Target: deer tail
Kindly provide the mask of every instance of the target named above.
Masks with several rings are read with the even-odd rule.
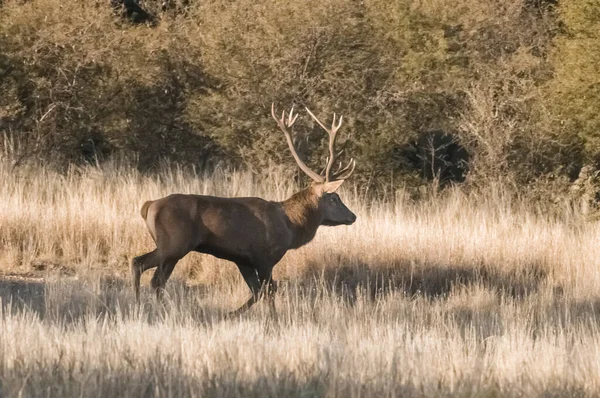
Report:
[[[149,206],[154,202],[152,201],[147,201],[142,205],[140,213],[142,218],[145,220],[147,216]]]

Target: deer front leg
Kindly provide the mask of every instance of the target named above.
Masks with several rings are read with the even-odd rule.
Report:
[[[272,268],[266,268],[258,271],[258,275],[261,283],[262,291],[266,296],[269,307],[270,314],[273,320],[277,321],[277,314],[275,304],[275,295],[277,291],[277,282],[272,279]]]
[[[228,315],[234,316],[238,315],[246,311],[255,303],[260,299],[261,293],[261,283],[259,279],[257,271],[253,267],[243,264],[236,263],[241,274],[251,291],[252,295],[249,300],[239,308]]]
[[[278,319],[275,304],[275,295],[277,291],[277,283],[276,281],[271,279],[267,284],[267,300],[269,304],[270,312],[270,313],[274,321],[277,322]]]

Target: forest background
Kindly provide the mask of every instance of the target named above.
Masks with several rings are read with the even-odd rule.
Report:
[[[297,170],[269,111],[273,102],[279,111],[295,106],[302,115],[306,105],[325,121],[335,113],[344,115],[342,141],[346,155],[357,159],[356,180],[361,190],[375,192],[401,185],[408,188],[438,187],[454,181],[470,188],[483,188],[498,180],[523,195],[546,199],[573,192],[573,184],[595,183],[600,157],[600,117],[597,110],[600,99],[600,3],[596,0],[544,1],[419,0],[229,1],[107,1],[87,0],[68,5],[58,0],[5,0],[0,3],[0,132],[5,157],[15,170],[40,162],[62,172],[76,165],[124,159],[142,172],[157,171],[165,161],[204,170],[243,168],[260,175],[279,167],[291,175]],[[324,163],[327,136],[306,116],[297,122],[295,142],[299,152],[315,170]]]

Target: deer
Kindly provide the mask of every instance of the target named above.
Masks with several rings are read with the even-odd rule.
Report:
[[[336,154],[335,148],[337,133],[342,124],[343,116],[336,120],[335,112],[329,129],[307,108],[305,109],[315,122],[329,134],[329,155],[323,172],[318,173],[309,168],[300,158],[294,146],[292,135],[292,128],[298,116],[292,107],[287,116],[285,110],[278,119],[273,102],[271,108],[271,115],[284,135],[292,155],[299,168],[313,181],[310,185],[282,202],[270,201],[256,197],[240,197],[228,198],[212,196],[185,194],[172,194],[157,200],[145,202],[141,208],[141,215],[156,246],[154,250],[133,259],[130,264],[136,301],[140,302],[140,280],[142,273],[151,268],[157,268],[151,280],[151,286],[155,291],[158,300],[178,261],[190,252],[197,252],[234,262],[251,292],[251,297],[230,315],[242,314],[263,297],[268,299],[271,311],[275,313],[274,297],[277,290],[277,282],[272,278],[273,269],[288,251],[308,244],[315,236],[319,226],[352,225],[357,217],[342,201],[336,191],[354,172],[356,162],[352,158],[343,168],[341,162],[336,171],[332,170],[334,164],[343,151]]]

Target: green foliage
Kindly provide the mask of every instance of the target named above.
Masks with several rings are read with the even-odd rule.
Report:
[[[201,3],[191,17],[199,23],[190,33],[190,41],[198,38],[202,49],[202,60],[205,71],[219,82],[218,89],[196,95],[188,108],[190,118],[198,129],[207,131],[224,146],[258,169],[265,167],[271,161],[280,162],[286,158],[292,165],[285,141],[270,116],[270,108],[273,101],[279,111],[288,110],[294,104],[305,117],[297,122],[299,152],[317,169],[324,163],[326,135],[310,122],[303,107],[307,106],[324,120],[330,120],[333,112],[345,115],[344,138],[353,138],[348,143],[349,151],[356,153],[356,144],[367,132],[366,127],[378,123],[378,109],[370,101],[372,93],[380,89],[384,79],[368,26],[360,13],[361,6],[357,3],[340,0],[333,0],[318,4],[311,2],[282,2],[273,8],[266,2],[243,0],[225,8],[219,1]],[[359,120],[364,127],[356,127]],[[370,167],[363,163],[362,168]]]
[[[139,3],[154,16],[152,24],[131,24],[107,4],[84,0],[68,7],[57,0],[6,1],[0,7],[0,86],[4,94],[0,100],[0,132],[7,138],[16,164],[32,158],[52,159],[59,165],[122,153],[139,156],[141,168],[155,167],[161,158],[204,166],[220,163],[245,167],[260,172],[278,164],[296,170],[283,138],[269,114],[272,102],[280,112],[294,105],[302,116],[297,123],[295,140],[300,154],[315,170],[321,168],[326,156],[326,134],[305,115],[304,105],[328,122],[334,112],[345,116],[340,142],[357,161],[357,178],[374,183],[389,181],[391,176],[415,177],[424,166],[418,139],[436,130],[450,134],[473,155],[468,180],[476,182],[510,175],[514,182],[526,182],[561,169],[578,155],[577,141],[553,128],[552,108],[564,110],[565,123],[589,124],[584,137],[591,138],[596,116],[586,107],[576,107],[577,76],[569,65],[548,57],[555,24],[551,8],[530,6],[526,0],[492,1],[395,0],[275,2],[250,0],[180,1],[163,12],[159,1],[149,0]],[[580,29],[558,39],[557,49],[575,48],[595,38],[593,19],[575,23]],[[565,106],[549,103],[547,92],[538,87],[561,87]],[[559,9],[561,18],[568,24],[578,8],[567,3]],[[581,76],[590,79],[598,62],[581,65]],[[556,66],[556,82],[551,80]]]
[[[555,47],[552,55],[555,68],[555,77],[548,86],[547,104],[556,115],[558,127],[563,135],[577,138],[584,144],[586,159],[600,165],[600,116],[598,110],[600,106],[600,0],[567,0],[560,2],[558,10],[563,29],[555,40]]]
[[[145,26],[133,27],[119,23],[109,7],[100,7],[93,1],[85,1],[69,8],[53,0],[39,0],[25,3],[9,2],[3,5],[0,17],[1,79],[2,90],[9,93],[0,102],[0,130],[15,143],[14,162],[18,163],[33,157],[49,160],[60,166],[76,161],[90,160],[123,150],[131,154],[137,153],[143,166],[150,166],[163,156],[189,161],[199,154],[209,142],[194,135],[182,116],[185,108],[185,91],[205,84],[204,74],[199,67],[188,60],[189,50],[184,58],[177,41],[170,43],[162,37],[163,31]]]

